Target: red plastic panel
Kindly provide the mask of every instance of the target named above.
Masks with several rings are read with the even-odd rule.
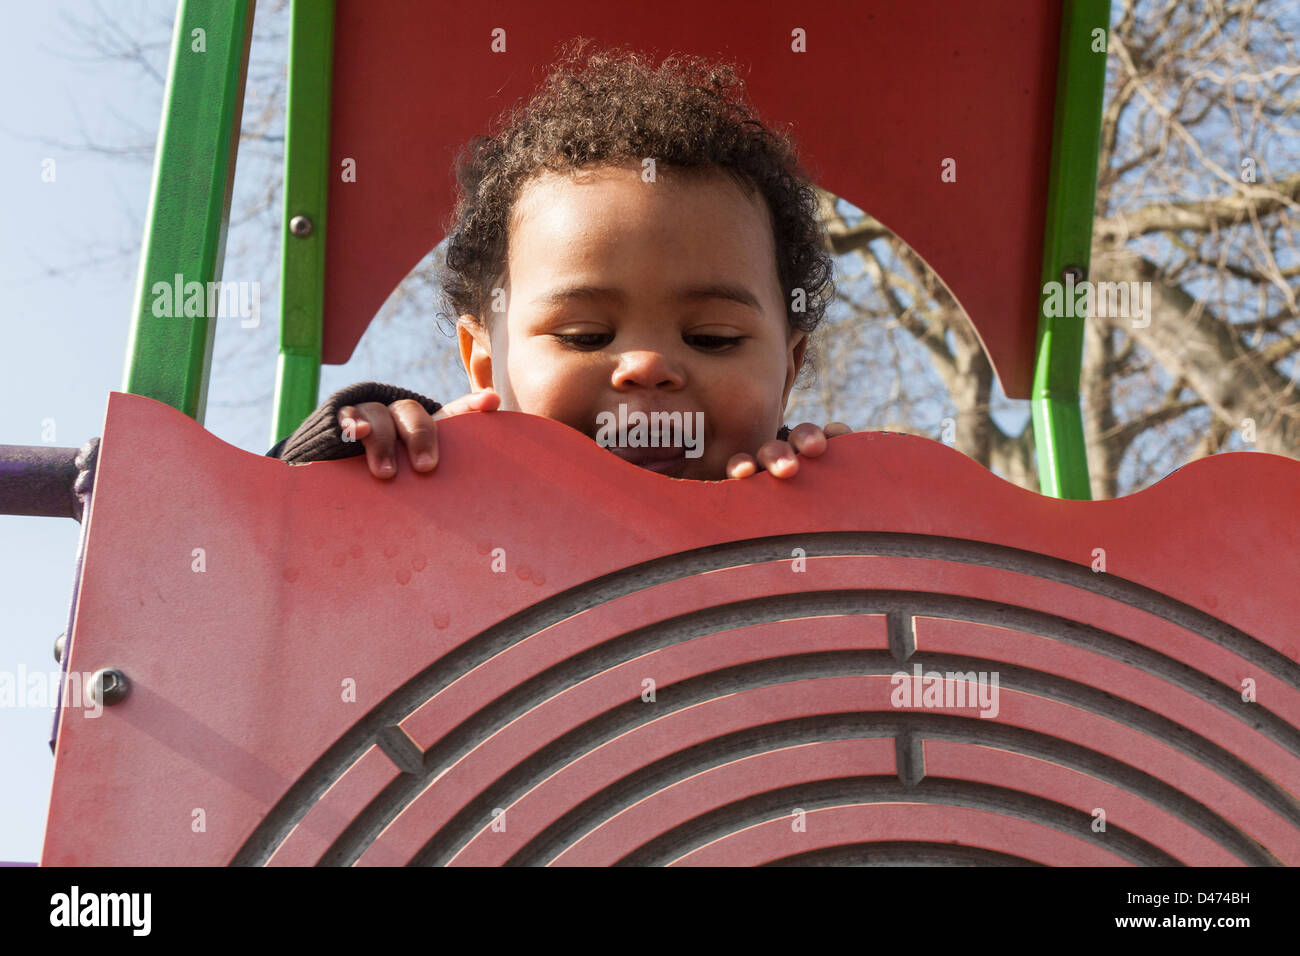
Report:
[[[999,787],[1006,780],[1014,778],[1025,791],[1067,806],[1075,806],[1089,813],[1098,808],[1106,810],[1110,825],[1138,833],[1173,858],[1192,866],[1220,866],[1241,865],[1241,861],[1196,829],[1155,805],[1123,790],[1071,770],[1034,758],[985,747],[976,747],[944,741],[926,741],[924,751],[927,777],[948,778]]]
[[[645,843],[646,833],[667,833],[704,814],[737,800],[820,781],[869,776],[889,776],[897,773],[893,740],[886,738],[879,739],[826,741],[758,754],[703,772],[649,796],[586,835],[554,860],[557,865],[610,865],[630,855]],[[460,865],[487,865],[505,861],[494,858],[496,834],[487,829],[451,862]]]
[[[1102,503],[1046,499],[1005,483],[949,447],[921,438],[872,432],[841,437],[790,481],[681,482],[631,466],[560,423],[515,413],[464,416],[441,423],[438,472],[377,481],[359,459],[297,467],[230,448],[177,411],[145,398],[113,393],[105,425],[69,662],[80,673],[116,666],[130,678],[131,695],[96,718],[77,708],[62,712],[44,860],[45,864],[513,864],[862,861],[1247,864],[1300,864],[1300,667],[1297,661],[1300,463],[1267,454],[1227,454],[1198,461],[1136,496]],[[969,675],[997,676],[996,705],[942,699]],[[918,666],[937,696],[899,699]]]
[[[901,712],[891,708],[889,679],[881,675],[776,685],[725,696],[642,725],[563,767],[517,804],[493,808],[493,823],[505,814],[505,830],[488,832],[492,824],[483,821],[476,837],[502,849],[503,862],[552,862],[537,844],[545,829],[557,827],[557,817],[577,814],[594,791],[605,793],[638,773],[692,748],[727,753],[735,736],[754,726],[815,722],[833,715],[871,715],[873,725],[886,724]],[[1290,864],[1300,863],[1300,840],[1278,808],[1270,808],[1228,780],[1219,778],[1175,749],[1156,742],[1123,725],[1053,701],[1012,690],[1002,690],[1000,724],[1053,740],[1051,746],[1098,749],[1161,783],[1186,791],[1184,813],[1193,799],[1232,819],[1247,838],[1279,848],[1279,859]],[[543,758],[545,745],[554,745],[551,715],[530,713],[474,749],[469,757],[449,769],[413,800],[364,852],[358,862],[373,865],[443,861],[439,846],[420,846],[420,835],[454,831],[457,813],[500,782],[481,765],[520,767]],[[989,732],[972,710],[962,713],[966,725],[946,732],[978,736]],[[1115,768],[1116,779],[1152,787],[1131,770]],[[665,835],[655,828],[637,835],[650,848]],[[929,774],[922,760],[898,773]],[[1071,832],[1088,833],[1090,815],[1071,826]],[[581,821],[584,829],[597,826],[603,818],[598,815]],[[792,734],[814,732],[805,727],[791,729]],[[1032,788],[1020,783],[1015,790],[1032,793]],[[521,826],[528,844],[518,846]],[[926,711],[903,707],[902,713]],[[639,856],[652,852],[641,846]]]
[[[972,846],[1046,865],[1069,860],[1079,865],[1116,866],[1129,862],[1081,839],[1022,820],[1008,819],[983,811],[935,805],[883,804],[879,805],[847,805],[813,812],[804,823],[808,830],[796,831],[790,818],[770,821],[718,840],[677,860],[674,865],[705,866],[761,865],[780,861],[784,857],[857,842],[870,843],[912,842]]]
[[[335,782],[292,831],[268,862],[274,866],[312,865],[319,862],[330,846],[343,832],[359,812],[402,772],[379,746],[372,746],[365,755]]]
[[[1223,718],[1224,700],[1213,701],[1197,696],[1196,689],[1180,689],[1172,660],[1152,673],[1101,658],[1094,652],[1018,632],[996,629],[1001,634],[989,634],[993,629],[970,622],[916,618],[917,647],[927,651],[988,658],[1077,681],[1199,733],[1205,740],[1220,746],[1265,775],[1282,783],[1291,792],[1300,792],[1300,752],[1265,737],[1242,737]],[[1240,723],[1251,724],[1257,719],[1257,709],[1235,696],[1230,710]],[[1294,705],[1297,695],[1295,688],[1277,687],[1281,697],[1266,696],[1271,702]],[[1239,673],[1248,674],[1250,669],[1242,660]],[[1009,645],[1005,650],[998,647],[1001,638]],[[1134,720],[1147,717],[1133,710]],[[1206,682],[1212,694],[1219,688]]]
[[[652,4],[611,4],[604,0],[568,0],[560,5],[513,0],[486,5],[385,0],[380,17],[372,0],[337,0],[330,168],[355,159],[356,181],[330,177],[323,361],[345,363],[365,329],[398,282],[444,237],[441,227],[454,205],[452,163],[457,150],[516,100],[530,98],[561,43],[579,35],[664,56],[670,52],[731,57],[745,69],[749,94],[763,119],[792,126],[805,163],[819,184],[878,217],[922,255],[964,306],[986,346],[1007,396],[1028,399],[1032,382],[1061,9],[1053,0],[1002,0],[997,7],[946,0],[818,0],[793,8],[777,0],[665,0]],[[941,181],[941,164],[956,160],[956,182]],[[795,29],[805,30],[806,53],[791,50]],[[492,52],[495,29],[505,30],[506,52]],[[988,249],[998,249],[997,268],[989,268]]]
[[[501,680],[536,674],[584,651],[618,638],[633,620],[640,626],[648,617],[629,613],[632,601],[657,604],[650,621],[671,607],[675,616],[696,610],[692,603],[679,603],[680,580],[618,599],[577,615],[526,638],[474,669],[423,705],[400,725],[424,750],[438,742],[476,712],[485,698],[501,686]],[[654,669],[656,685],[666,683],[665,667],[671,667],[674,682],[754,660],[755,647],[770,656],[888,647],[883,616],[818,618],[730,629],[691,641],[686,655],[679,655],[680,645],[655,650],[591,679],[611,682],[610,691],[618,691],[618,681],[631,681],[640,694],[639,670]],[[706,608],[770,592],[756,574],[728,570],[711,574],[710,591],[720,583],[726,585]],[[763,577],[785,576],[784,568],[739,568],[743,572],[768,571]],[[624,667],[631,676],[618,673]],[[789,624],[800,624],[797,632]]]

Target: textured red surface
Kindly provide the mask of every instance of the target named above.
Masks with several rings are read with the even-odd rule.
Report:
[[[435,4],[422,0],[385,0],[380,17],[372,0],[337,0],[331,168],[355,159],[356,182],[330,177],[323,361],[345,363],[370,321],[402,278],[440,241],[454,201],[452,167],[456,151],[506,108],[533,95],[560,43],[580,35],[661,55],[676,52],[733,58],[745,69],[749,94],[766,123],[791,126],[805,164],[820,185],[846,198],[892,228],[935,269],[967,311],[987,348],[1007,396],[1028,399],[1032,382],[1061,4],[1042,0],[1003,0],[996,7],[948,0],[820,0],[800,4],[793,18],[785,0],[664,0],[651,4],[612,4],[604,0],[574,0],[558,5],[519,0],[489,4]],[[791,51],[793,29],[806,30],[807,53]],[[957,182],[941,181],[941,163],[956,160]],[[496,28],[505,29],[506,52],[491,51]]]
[[[117,666],[131,679],[131,696],[98,717],[66,708],[61,721],[44,864],[747,864],[820,861],[1260,864],[1300,862],[1300,589],[1300,462],[1256,453],[1206,458],[1127,499],[1083,503],[1043,498],[1007,484],[950,448],[926,439],[877,432],[842,436],[791,481],[682,482],[632,467],[561,424],[512,412],[465,416],[440,423],[440,469],[379,482],[359,459],[295,467],[230,448],[174,409],[144,398],[113,393],[105,426],[69,666],[82,673]],[[894,673],[997,674],[996,706],[897,700]],[[1256,701],[1241,700],[1244,680],[1254,681]]]

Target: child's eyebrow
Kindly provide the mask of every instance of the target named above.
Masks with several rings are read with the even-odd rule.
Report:
[[[671,299],[678,302],[689,302],[712,299],[718,299],[735,302],[761,313],[762,308],[756,296],[745,286],[724,282],[708,282],[679,288],[669,295]],[[559,306],[573,302],[589,302],[612,301],[620,306],[626,303],[626,296],[620,289],[582,285],[575,285],[552,290],[536,298],[534,304],[541,307]]]

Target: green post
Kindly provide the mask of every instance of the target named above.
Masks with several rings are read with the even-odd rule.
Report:
[[[289,435],[316,408],[322,349],[324,286],[330,159],[330,118],[334,12],[333,0],[292,0],[285,161],[285,200],[283,226],[281,323],[271,444]]]
[[[244,87],[254,8],[254,0],[180,0],[178,7],[127,356],[123,390],[165,402],[202,423],[204,416],[215,326],[208,283],[220,281],[241,118]],[[202,284],[202,300],[185,292],[195,282]],[[178,283],[182,301],[176,302]]]
[[[1076,282],[1087,278],[1090,258],[1105,80],[1110,0],[1064,0],[1042,277],[1043,282],[1066,282],[1066,274],[1072,271]],[[1040,310],[1032,407],[1041,490],[1045,495],[1087,501],[1091,494],[1079,396],[1079,387],[1085,319],[1047,316],[1044,306],[1048,296],[1045,288]]]

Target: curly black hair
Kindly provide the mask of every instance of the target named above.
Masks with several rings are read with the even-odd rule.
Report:
[[[792,140],[786,131],[766,128],[745,99],[744,84],[732,63],[699,57],[668,56],[655,70],[643,55],[617,47],[584,53],[589,40],[580,37],[563,44],[552,70],[530,102],[507,109],[494,123],[495,134],[475,136],[457,156],[458,201],[445,232],[449,240],[436,275],[449,316],[485,316],[492,287],[506,274],[510,215],[524,184],[542,171],[569,172],[592,165],[619,165],[652,156],[658,165],[701,172],[723,171],[749,191],[757,189],[765,200],[773,225],[778,273],[791,329],[812,333],[822,320],[834,290],[832,258],[828,252],[812,182],[799,163]],[[811,354],[805,354],[804,369],[811,371]]]

